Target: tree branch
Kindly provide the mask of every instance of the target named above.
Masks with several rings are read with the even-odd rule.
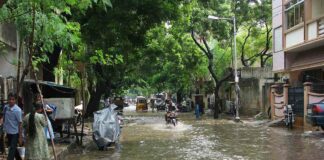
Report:
[[[199,44],[194,36],[194,31],[192,28],[191,32],[191,36],[196,45],[206,54],[207,57],[208,55],[208,54],[206,50]]]
[[[265,48],[261,54],[260,56],[261,62],[261,67],[264,67],[266,62],[271,56],[269,58],[269,54],[267,54],[269,49],[270,49],[270,43],[272,36],[270,34],[272,30],[272,28],[269,28],[267,23],[265,23],[267,32],[266,33],[266,44]],[[263,57],[266,56],[265,58]]]
[[[214,68],[213,65],[214,67],[213,61],[214,57],[213,59],[213,54],[212,54],[210,49],[207,43],[205,38],[203,38],[203,42],[205,46],[207,49],[208,55],[207,55],[209,63],[208,65],[208,69],[216,84],[218,83],[218,79],[216,74],[213,68]]]
[[[227,81],[228,80],[233,77],[233,71],[234,70],[230,69],[230,72],[219,81],[218,84],[219,85],[221,86],[223,82]]]
[[[246,37],[245,36],[244,41],[241,48],[241,61],[244,66],[247,67],[250,65],[248,63],[247,65],[247,60],[245,58],[245,46],[247,42],[247,41],[251,34],[251,30],[253,26],[252,24],[248,29],[248,33]]]
[[[207,54],[208,58],[213,59],[213,55],[209,47],[205,38],[204,36],[203,38],[203,42],[207,50],[208,56]]]

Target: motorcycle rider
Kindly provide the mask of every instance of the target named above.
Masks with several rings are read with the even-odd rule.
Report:
[[[166,109],[165,118],[166,123],[168,119],[168,118],[171,114],[172,112],[177,110],[176,106],[174,105],[173,104],[171,100],[169,99],[167,100],[166,101],[166,107],[165,111]]]

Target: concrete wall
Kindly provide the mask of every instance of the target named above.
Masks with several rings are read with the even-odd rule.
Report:
[[[13,76],[16,77],[17,73],[17,61],[18,57],[17,50],[17,38],[16,29],[14,25],[10,24],[0,24],[0,41],[5,44],[5,47],[4,48],[0,48],[0,76],[5,77]]]
[[[257,68],[251,67],[253,68],[242,68],[241,73],[241,80],[240,78],[239,84],[241,91],[241,108],[240,112],[245,115],[254,115],[260,112],[264,112],[270,104],[268,99],[269,99],[268,93],[270,89],[271,84],[273,83],[273,79],[270,79],[274,77],[274,76],[271,68],[263,68],[259,67]]]
[[[241,79],[240,83],[239,83],[241,91],[241,95],[240,93],[241,99],[241,113],[247,115],[254,115],[260,112],[261,110],[260,105],[261,107],[260,98],[261,94],[259,92],[259,88],[260,88],[259,84],[259,80],[255,78],[247,78],[245,79]]]
[[[15,25],[11,24],[0,24],[0,41],[3,42],[11,47],[15,49],[17,48],[17,36],[16,29]]]

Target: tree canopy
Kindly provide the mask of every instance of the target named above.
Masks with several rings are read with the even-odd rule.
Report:
[[[22,80],[30,70],[43,64],[43,68],[50,67],[51,72],[64,75],[66,83],[76,87],[80,87],[81,77],[76,64],[81,63],[86,66],[86,78],[88,83],[89,101],[87,109],[88,115],[98,109],[100,98],[120,94],[125,90],[134,87],[148,88],[151,92],[167,91],[177,93],[179,97],[190,94],[199,80],[209,81],[213,80],[215,85],[212,89],[217,97],[220,86],[226,81],[232,79],[232,58],[233,26],[231,21],[213,21],[207,18],[210,15],[230,18],[236,15],[238,34],[238,50],[241,56],[242,66],[249,66],[256,62],[260,62],[263,67],[271,56],[269,52],[271,44],[271,0],[251,1],[213,0],[181,0],[177,1],[171,0],[72,0],[7,0],[0,9],[0,23],[14,23],[17,27],[21,43],[25,45],[29,57],[28,64],[25,64],[23,74],[20,79]]]

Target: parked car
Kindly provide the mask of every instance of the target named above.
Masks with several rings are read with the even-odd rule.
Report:
[[[324,131],[324,100],[321,101],[316,103],[309,104],[307,108],[307,122],[313,125],[314,126],[320,126]]]

